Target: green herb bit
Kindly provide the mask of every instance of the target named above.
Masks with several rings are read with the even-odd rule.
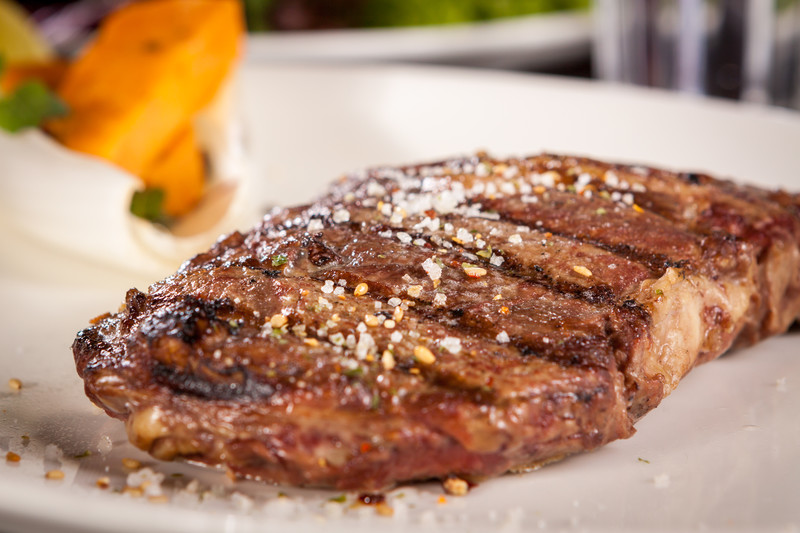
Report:
[[[601,207],[596,210],[596,214],[599,215],[605,215],[607,212],[608,211],[604,208]]]
[[[85,458],[91,456],[91,452],[88,450],[86,450],[81,453],[73,456],[76,459],[80,459]]]
[[[650,464],[650,461],[646,459],[640,457],[639,456],[638,461],[643,463]]]
[[[371,399],[371,402],[370,406],[371,410],[376,410],[380,407],[381,403],[381,401],[380,394],[376,392],[377,393],[374,393]]]
[[[135,216],[153,222],[167,224],[168,219],[163,210],[165,194],[162,188],[148,188],[140,191],[135,191],[131,199],[130,208],[130,212]]]
[[[490,259],[492,254],[491,250],[481,250],[475,253],[477,255],[486,259]]]
[[[48,119],[63,116],[68,112],[67,106],[43,84],[37,81],[28,81],[19,86],[10,94],[0,99],[0,128],[13,133],[29,128],[37,127],[44,121]]]
[[[344,503],[348,500],[346,494],[341,494],[341,495],[334,497],[329,498],[329,501],[339,503]]]
[[[271,262],[272,266],[274,267],[278,267],[283,265],[287,263],[288,262],[288,258],[286,254],[277,254],[272,257]]]
[[[356,367],[351,369],[347,369],[343,371],[343,374],[348,377],[358,377],[362,375],[363,375],[364,371],[362,367]]]
[[[655,292],[656,295],[659,296],[663,296],[663,290],[659,289],[656,289]]]

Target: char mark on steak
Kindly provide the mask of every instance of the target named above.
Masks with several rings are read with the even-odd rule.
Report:
[[[735,344],[747,344],[786,330],[800,311],[800,221],[796,196],[736,185],[699,174],[685,174],[547,154],[501,161],[485,155],[401,168],[378,168],[344,179],[314,205],[275,210],[250,232],[231,234],[144,293],[130,290],[124,308],[80,332],[72,348],[88,396],[111,415],[125,420],[131,442],[160,459],[184,458],[227,467],[240,476],[287,484],[373,490],[408,481],[457,475],[474,478],[530,468],[631,435],[635,421],[657,405],[693,366],[713,359]]]

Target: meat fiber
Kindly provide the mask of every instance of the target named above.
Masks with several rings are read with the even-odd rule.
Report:
[[[284,484],[378,491],[400,482],[455,476],[471,479],[528,469],[632,435],[634,423],[662,400],[695,365],[712,360],[730,348],[785,331],[800,311],[800,203],[795,195],[741,186],[704,175],[608,164],[587,159],[549,155],[503,160],[479,156],[400,168],[378,168],[341,179],[324,198],[311,205],[275,210],[250,232],[229,235],[144,293],[131,288],[120,312],[103,316],[78,334],[72,349],[89,398],[112,416],[125,420],[130,441],[160,460],[181,459],[226,467],[238,476]]]

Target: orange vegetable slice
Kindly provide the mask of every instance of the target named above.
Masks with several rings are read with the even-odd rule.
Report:
[[[139,176],[147,172],[164,178],[161,167],[187,168],[182,164],[157,162],[168,145],[185,136],[182,131],[197,112],[208,104],[232,69],[239,55],[244,31],[239,0],[150,0],[129,4],[109,16],[102,25],[96,38],[82,55],[68,69],[57,91],[72,111],[66,117],[49,122],[47,128],[61,143],[72,149],[102,157]],[[168,197],[169,206],[183,205],[183,201]],[[171,186],[169,190],[181,194],[189,190]],[[185,154],[174,156],[182,160]]]
[[[193,127],[187,123],[178,133],[171,143],[167,145],[151,166],[142,173],[141,177],[147,188],[158,188],[164,191],[164,203],[162,207],[165,214],[174,217],[187,213],[195,206],[202,196],[205,183],[205,176],[204,159],[195,137]]]
[[[0,93],[9,94],[13,92],[18,86],[28,81],[39,81],[43,83],[51,89],[55,89],[65,74],[67,66],[66,62],[59,60],[51,60],[53,61],[41,62],[12,63],[5,65],[0,80]]]

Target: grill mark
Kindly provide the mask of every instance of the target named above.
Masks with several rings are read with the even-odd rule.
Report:
[[[222,369],[211,369],[204,360],[200,365],[200,369],[205,369],[209,375],[218,375],[224,380],[217,382],[211,381],[198,372],[182,372],[172,367],[156,361],[151,370],[153,377],[155,381],[179,393],[195,396],[207,400],[234,400],[239,401],[268,399],[278,392],[280,386],[276,386],[256,380],[245,366],[239,365]]]
[[[577,243],[588,244],[627,260],[637,263],[646,267],[654,277],[661,277],[669,267],[681,263],[685,266],[689,263],[685,260],[673,263],[665,254],[656,254],[639,249],[629,244],[616,244],[606,242],[583,235],[561,231],[541,220],[541,225],[534,225],[540,230],[544,230],[560,237]],[[496,206],[492,206],[502,221],[513,224],[531,226],[531,221],[512,216],[509,212],[502,210]]]
[[[512,279],[524,284],[538,286],[560,298],[574,298],[594,307],[611,306],[614,310],[623,311],[631,305],[630,301],[621,306],[618,301],[618,297],[608,286],[597,286],[589,289],[566,283],[557,283],[532,267],[538,276],[531,276],[530,269],[511,268],[513,261],[508,259],[500,269],[486,262],[486,267],[494,270],[505,279]],[[497,341],[480,328],[472,327],[463,320],[465,310],[458,308],[439,309],[422,300],[416,299],[415,318],[426,323],[445,323],[459,326],[461,332],[480,339],[484,343],[497,346]],[[311,280],[318,283],[325,279],[326,268],[332,260],[338,263],[352,259],[351,257],[342,257],[324,238],[324,233],[318,232],[311,236],[306,233],[302,237],[287,235],[283,236],[284,242],[290,240],[320,251],[326,257],[318,261],[322,269],[307,276],[299,276],[296,278]],[[540,359],[568,366],[585,364],[586,361],[567,359],[551,346],[529,346],[520,339],[511,339],[516,341],[518,356],[529,357],[534,354]],[[371,233],[389,227],[380,223],[367,226],[359,221],[324,228],[342,230],[356,236]],[[403,230],[425,240],[432,250],[438,248],[426,233],[415,232],[409,224],[401,227],[391,227],[393,231]],[[649,324],[649,315],[646,310],[634,303],[636,308],[635,319],[638,323]],[[457,256],[458,252],[473,253],[454,242],[454,249],[448,251],[448,256]],[[259,267],[260,263],[236,262],[236,264],[256,270],[264,270]],[[310,336],[331,347],[335,346],[329,339],[319,337],[313,332]],[[372,291],[370,297],[373,302],[378,300],[385,304],[393,295],[388,295],[378,299]],[[404,245],[398,242],[394,244],[418,253],[420,247],[415,245]],[[618,348],[616,341],[610,340],[608,344],[612,348]],[[341,277],[354,279],[344,271]]]
[[[584,339],[569,339],[563,344],[531,344],[522,338],[512,337],[507,347],[519,357],[529,358],[534,356],[544,361],[552,362],[563,366],[598,367],[607,368],[608,364],[599,364],[595,361],[582,358],[586,352],[576,348],[581,344],[591,340],[607,347],[607,358],[611,358],[614,351],[623,347],[622,331],[615,331],[607,336],[599,335]],[[461,337],[468,336],[478,339],[487,346],[500,346],[505,345],[494,338],[495,332],[480,322],[470,322],[470,317],[464,308],[439,308],[424,300],[415,299],[415,306],[406,311],[407,318],[413,318],[419,321],[421,325],[442,324],[458,329],[456,334]],[[649,312],[634,302],[632,310],[629,302],[624,308],[612,305],[596,304],[601,309],[605,306],[608,313],[618,313],[624,317],[620,319],[634,321],[643,328],[649,327]],[[375,291],[371,291],[370,302],[379,301],[384,303],[394,296],[386,295],[378,296]],[[327,276],[323,275],[309,278],[318,282]],[[567,295],[550,288],[551,292],[561,296]],[[320,341],[330,343],[329,339],[317,337]],[[575,355],[568,358],[565,354],[571,351]],[[569,350],[574,342],[576,349]],[[523,283],[529,283],[524,279],[519,279]]]
[[[544,272],[543,268],[537,264],[529,266],[525,265],[520,261],[514,260],[515,255],[511,255],[507,252],[503,255],[504,261],[500,267],[493,265],[487,260],[479,257],[481,266],[517,280],[551,290],[560,296],[573,296],[588,303],[618,305],[622,295],[615,292],[613,288],[607,284],[600,283],[587,287],[564,280],[557,280]],[[425,241],[424,249],[431,251],[442,257],[448,256],[452,260],[459,261],[466,258],[463,254],[476,255],[467,248],[455,242],[450,241],[453,247],[444,252],[438,252],[442,248],[432,240],[433,236],[423,232],[413,232],[413,226],[389,226],[378,222],[364,229],[361,222],[353,222],[348,224],[350,229],[354,234],[375,234],[387,230],[398,231],[402,230],[410,235],[413,240],[420,239]],[[685,262],[667,262],[662,267],[662,271],[671,266],[678,268],[685,266]],[[409,250],[416,251],[424,247],[413,244],[398,243]],[[584,240],[566,236],[571,242],[582,244],[594,244]],[[457,219],[448,217],[449,222]],[[462,252],[460,258],[456,252]],[[623,257],[618,254],[613,254],[618,257]],[[459,220],[468,220],[461,217]]]
[[[143,323],[140,331],[148,341],[153,342],[163,335],[175,337],[189,345],[196,343],[202,336],[204,330],[208,327],[215,328],[222,326],[231,334],[235,328],[229,322],[218,315],[233,312],[235,308],[232,302],[228,299],[207,300],[193,295],[185,295],[170,306],[164,307]]]
[[[648,311],[633,300],[620,303],[617,296],[609,297],[614,292],[607,288],[600,287],[593,290],[580,289],[532,279],[524,273],[507,268],[499,268],[486,264],[506,280],[541,287],[558,298],[574,298],[590,306],[601,310],[605,307],[611,307],[607,311],[621,313],[645,327],[649,324],[650,316]],[[485,328],[474,326],[464,320],[465,309],[451,307],[444,309],[435,307],[431,302],[405,296],[415,301],[416,305],[414,309],[415,317],[428,323],[439,323],[456,324],[466,333],[493,345],[499,345],[496,340],[487,335]],[[324,233],[315,235],[313,246],[322,246],[336,256],[342,270],[336,269],[334,265],[324,264],[327,268],[311,272],[303,278],[322,284],[323,280],[345,278],[351,283],[360,281],[359,274],[349,271],[345,263],[353,257],[344,256],[340,247],[325,239]],[[541,359],[564,365],[583,365],[585,361],[564,358],[559,347],[530,346],[526,353],[536,353]],[[363,228],[360,222],[352,222],[348,224],[341,224],[326,230],[337,229],[353,235],[362,235],[369,239],[375,230],[374,226]],[[384,304],[395,295],[387,293],[378,297],[375,290],[370,290],[370,301],[380,301]],[[446,254],[437,253],[441,258],[460,260],[457,252],[467,250],[459,246]],[[404,244],[398,241],[395,245],[417,254],[421,250],[418,245]],[[418,234],[432,247],[437,248],[426,234]],[[526,346],[522,339],[512,339],[514,346]],[[611,349],[619,348],[617,340],[608,342]],[[332,345],[328,339],[316,337],[320,341]],[[409,230],[408,225],[393,230]]]
[[[504,262],[499,267],[491,264],[487,259],[479,258],[483,267],[493,270],[506,277],[549,290],[563,298],[574,297],[584,302],[597,306],[609,305],[620,309],[624,308],[620,301],[622,296],[614,291],[609,285],[601,283],[588,287],[566,281],[559,281],[546,274],[541,266],[533,265],[529,267],[514,259],[515,256],[506,253]],[[435,250],[438,256],[448,256],[452,259],[459,260],[455,253],[460,252],[475,255],[464,246],[453,242],[453,248],[444,253],[438,252],[439,247],[432,240],[430,235],[423,233],[410,234],[411,227],[406,226],[401,227],[413,237],[425,240],[427,245],[426,249]],[[361,228],[360,223],[350,223],[350,229],[356,232],[371,234],[391,228],[382,224],[373,225],[368,228]],[[662,271],[669,267],[682,268],[688,265],[686,261],[672,261],[666,260],[662,267]],[[415,251],[422,248],[418,245],[398,243],[409,250]],[[569,238],[572,242],[583,243],[588,242],[573,238]],[[630,306],[627,302],[624,309]],[[620,257],[619,253],[613,255]]]

